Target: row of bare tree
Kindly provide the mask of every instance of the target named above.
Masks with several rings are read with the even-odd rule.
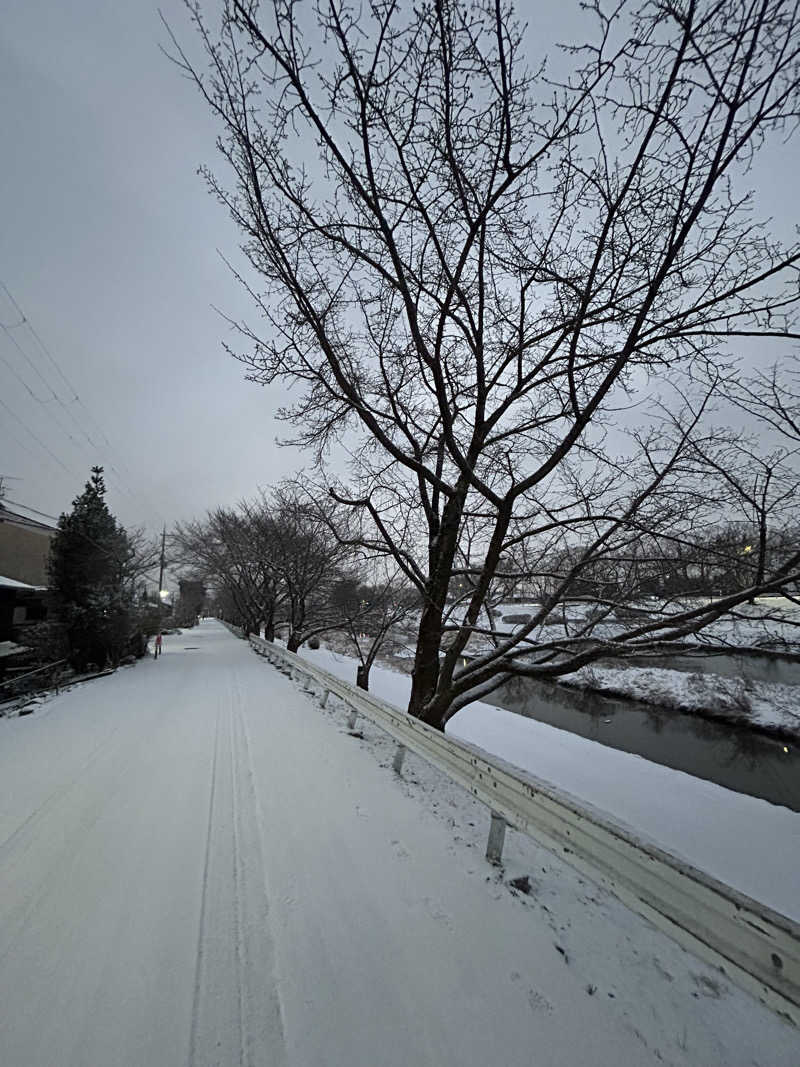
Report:
[[[370,670],[378,654],[395,652],[409,645],[409,629],[422,617],[422,593],[378,542],[370,543],[349,509],[332,501],[321,483],[289,481],[233,508],[216,508],[201,520],[177,525],[171,536],[172,563],[211,589],[214,610],[223,618],[269,640],[284,636],[292,652],[323,634],[339,633],[357,658],[357,684],[368,689]],[[631,658],[663,649],[648,638],[632,648],[619,643],[618,631],[627,627],[645,633],[666,618],[677,621],[689,614],[699,619],[693,633],[702,629],[710,605],[725,601],[724,615],[736,615],[730,604],[758,587],[761,573],[779,571],[797,548],[798,528],[778,536],[771,529],[763,547],[758,545],[759,527],[744,520],[694,531],[693,538],[673,537],[662,540],[643,530],[640,536],[596,553],[580,542],[565,547],[559,538],[531,570],[522,559],[504,558],[464,650],[472,658],[488,655],[509,638],[507,621],[528,635],[534,615],[540,619],[533,636],[519,641],[538,656],[545,642],[558,652],[552,674],[560,674],[567,650],[589,652],[587,662],[609,652]],[[451,582],[443,615],[445,634],[460,634],[464,611],[474,595],[475,578],[466,544],[463,566]],[[760,620],[786,622],[784,609],[766,605],[757,610]],[[791,603],[796,590],[784,589]]]
[[[384,0],[369,4],[320,0],[310,13],[292,0],[224,0],[219,27],[209,25],[197,0],[187,2],[204,53],[198,59],[171,33],[176,61],[194,81],[217,119],[228,178],[206,175],[240,229],[259,326],[235,323],[246,345],[238,355],[258,383],[286,382],[295,400],[282,413],[320,463],[338,445],[349,450],[351,466],[326,476],[330,500],[358,517],[353,539],[363,551],[392,560],[421,600],[409,712],[440,728],[461,707],[516,675],[551,678],[612,652],[633,659],[671,649],[766,593],[796,596],[799,576],[797,362],[767,372],[773,346],[797,343],[800,249],[796,234],[773,235],[749,184],[794,131],[800,114],[800,13],[789,0],[685,0],[585,5],[586,42],[571,41],[548,67],[508,0]],[[646,569],[679,558],[687,568],[707,567],[713,540],[718,557],[744,579],[726,583],[723,596],[678,599],[668,591],[643,615],[629,612]],[[494,620],[491,607],[519,583],[527,583],[537,604],[526,622],[508,633]],[[567,617],[569,602],[588,594],[595,603],[572,631],[549,624]],[[723,544],[721,528],[742,530],[744,543]]]
[[[262,633],[268,641],[281,632],[291,652],[324,633],[341,632],[358,660],[356,684],[367,690],[370,670],[380,649],[397,645],[399,628],[418,605],[417,595],[398,570],[379,557],[366,553],[349,531],[346,515],[329,504],[323,493],[323,507],[310,487],[287,483],[235,508],[217,508],[200,520],[177,525],[171,536],[173,564],[199,578],[212,590],[214,606],[224,619],[241,626],[247,635]]]

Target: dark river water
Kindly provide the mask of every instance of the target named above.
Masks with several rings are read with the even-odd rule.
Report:
[[[514,712],[569,731],[605,745],[642,756],[653,761],[683,771],[734,790],[800,811],[800,743],[779,741],[746,729],[708,721],[696,716],[527,679],[514,679],[483,700]],[[767,657],[747,658],[745,664],[749,677],[800,684],[800,664]],[[651,665],[735,675],[742,674],[737,661],[727,656],[704,660],[689,658],[687,667],[679,666],[675,659]]]

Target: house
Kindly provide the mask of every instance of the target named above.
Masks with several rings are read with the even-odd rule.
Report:
[[[51,540],[55,532],[55,528],[6,508],[0,502],[0,642],[24,642],[25,631],[29,626],[46,618],[47,569]]]
[[[10,654],[13,650],[10,645],[17,642],[24,644],[25,630],[33,624],[45,620],[47,613],[46,599],[47,589],[42,586],[34,586],[0,575],[0,654]]]
[[[16,581],[35,586],[46,586],[48,582],[47,570],[51,540],[56,531],[54,527],[8,509],[0,502],[0,574]]]

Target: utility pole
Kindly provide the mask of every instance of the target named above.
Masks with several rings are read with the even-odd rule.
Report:
[[[163,580],[165,565],[165,544],[166,530],[164,525],[162,532],[159,577],[158,590],[159,602],[161,599],[161,593],[163,586]]]
[[[157,659],[161,653],[162,645],[162,621],[163,603],[162,592],[165,563],[165,548],[166,528],[164,524],[162,531],[158,590],[158,632],[156,638],[156,644],[154,656]]]

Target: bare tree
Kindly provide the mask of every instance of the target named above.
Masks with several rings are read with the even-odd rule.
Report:
[[[330,523],[296,486],[287,482],[273,489],[270,495],[272,516],[270,540],[271,550],[271,567],[279,579],[285,595],[283,617],[287,630],[287,649],[295,652],[309,639],[341,625],[341,616],[332,599],[332,589],[341,579],[345,569],[353,557],[353,548],[336,537],[332,532]]]
[[[268,640],[273,638],[275,612],[281,596],[271,559],[271,548],[267,541],[271,519],[252,506],[242,505],[238,511],[220,508],[208,513],[206,519],[176,525],[170,539],[174,561],[211,584],[224,594],[224,600],[232,606],[236,617],[229,620],[243,627],[245,633],[259,632],[263,623]]]
[[[791,131],[798,117],[799,12],[786,0],[645,0],[639,7],[587,4],[596,26],[590,44],[565,50],[573,71],[560,79],[525,64],[523,31],[505,0],[352,3],[320,0],[310,21],[292,0],[225,0],[219,32],[209,30],[197,3],[188,6],[210,62],[205,73],[174,42],[177,61],[196,82],[222,125],[220,147],[234,180],[207,179],[240,228],[254,277],[247,285],[267,325],[263,332],[239,323],[249,349],[242,357],[255,381],[285,379],[303,385],[283,415],[297,427],[297,441],[322,453],[343,435],[360,433],[352,474],[334,495],[372,521],[371,542],[392,555],[423,598],[409,712],[439,727],[460,707],[515,675],[556,676],[606,652],[634,657],[692,634],[761,591],[782,589],[798,575],[800,551],[756,572],[754,585],[716,601],[685,604],[608,630],[609,615],[633,580],[644,553],[704,536],[730,501],[724,458],[736,436],[712,425],[715,400],[729,393],[734,346],[754,336],[763,344],[796,338],[798,246],[783,247],[752,212],[744,174],[768,138]],[[538,603],[528,623],[502,636],[484,612],[496,582],[536,584]],[[546,627],[591,586],[596,610],[555,639]],[[601,573],[614,575],[606,597],[597,583]]]
[[[731,392],[730,401],[750,416],[769,426],[775,433],[777,438],[786,448],[800,448],[800,356],[795,354],[793,358],[782,364],[776,363],[766,371],[759,372],[749,377],[737,377]]]
[[[158,541],[147,534],[146,530],[141,527],[134,527],[126,530],[126,534],[130,551],[130,557],[126,564],[126,579],[129,583],[132,591],[136,588],[137,584],[148,574],[158,568],[160,556],[160,545]]]
[[[370,670],[379,654],[394,652],[405,645],[401,633],[403,625],[420,607],[419,596],[415,588],[407,583],[399,572],[395,571],[369,583],[360,582],[354,577],[347,577],[333,587],[330,601],[340,619],[339,626],[348,637],[349,643],[357,658],[356,685],[365,690],[369,690]]]

